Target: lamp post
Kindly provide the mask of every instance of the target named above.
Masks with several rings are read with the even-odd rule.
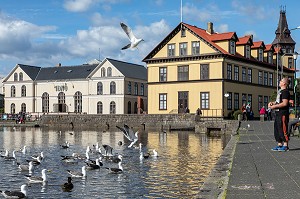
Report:
[[[295,69],[294,78],[294,103],[295,119],[297,116],[297,108],[296,101],[297,97],[296,96],[297,90],[296,90],[298,82],[297,83],[296,73],[297,69],[296,71],[296,63],[298,55],[298,54],[296,51],[293,55],[294,63],[294,71]]]

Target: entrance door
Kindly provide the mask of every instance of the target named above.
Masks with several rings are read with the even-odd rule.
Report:
[[[188,109],[188,91],[181,91],[183,92],[178,92],[178,113],[184,113],[185,111],[186,106]]]

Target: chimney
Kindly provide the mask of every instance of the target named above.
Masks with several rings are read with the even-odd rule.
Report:
[[[212,22],[208,22],[207,25],[207,31],[209,34],[213,34],[214,32],[213,27],[213,23]]]
[[[61,67],[61,63],[59,63],[58,62],[57,67]]]

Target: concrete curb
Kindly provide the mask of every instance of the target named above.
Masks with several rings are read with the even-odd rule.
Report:
[[[232,165],[234,155],[235,151],[236,145],[239,139],[239,135],[237,134],[235,135],[231,135],[231,139],[230,140],[227,144],[222,154],[216,164],[213,168],[203,184],[200,189],[200,194],[199,198],[204,199],[217,199],[215,198],[221,199],[225,197],[226,195],[226,190],[228,185],[230,172]]]

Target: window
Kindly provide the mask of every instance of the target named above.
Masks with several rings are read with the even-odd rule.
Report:
[[[239,110],[240,106],[239,108],[239,93],[234,93],[234,110]]]
[[[167,94],[165,93],[161,94],[159,94],[159,110],[167,110]]]
[[[105,68],[101,68],[101,77],[105,77]]]
[[[242,105],[246,104],[245,105],[248,103],[247,102],[247,94],[243,93],[242,96]]]
[[[246,82],[246,68],[244,67],[242,67],[242,81],[245,82]]]
[[[265,108],[269,106],[268,105],[269,100],[268,96],[264,96],[264,104]]]
[[[138,83],[135,82],[134,87],[134,95],[138,95]]]
[[[263,104],[263,98],[260,94],[258,97],[258,110],[260,110],[262,108]]]
[[[21,111],[22,113],[26,113],[26,105],[27,104],[23,103],[21,105]]]
[[[181,37],[186,37],[186,30],[187,29],[183,28],[181,30]]]
[[[74,112],[81,113],[82,111],[82,93],[79,91],[77,91],[74,96],[74,105],[75,107]]]
[[[268,72],[264,72],[264,85],[268,85]]]
[[[200,79],[203,80],[209,79],[209,65],[207,64],[200,64]]]
[[[250,59],[251,56],[250,45],[246,45],[245,48],[245,57],[249,59]]]
[[[263,61],[263,49],[259,48],[261,49],[258,49],[258,61]]]
[[[115,82],[111,82],[110,85],[110,94],[116,94],[116,86]]]
[[[65,93],[64,92],[60,92],[58,95],[58,104],[65,104]]]
[[[199,55],[200,53],[200,42],[198,41],[192,41],[192,55]]]
[[[252,69],[250,68],[248,68],[248,82],[251,83],[252,83]]]
[[[11,86],[11,97],[16,97],[16,90],[15,86]]]
[[[293,64],[293,58],[290,58],[289,56],[288,61],[288,68],[292,68]]]
[[[23,81],[23,73],[21,71],[19,74],[19,81]]]
[[[273,52],[269,51],[268,54],[268,63],[273,64]]]
[[[14,73],[14,81],[18,81],[18,74],[16,73]]]
[[[273,73],[269,73],[269,86],[273,86]]]
[[[232,93],[230,92],[228,92],[227,103],[227,110],[232,110]]]
[[[102,95],[103,93],[103,86],[102,82],[98,82],[97,85],[97,95]]]
[[[179,54],[180,56],[184,56],[187,55],[187,43],[186,42],[184,43],[180,43],[179,46]]]
[[[130,96],[131,94],[131,89],[132,91],[131,82],[129,80],[128,85],[128,91],[127,91]]]
[[[258,84],[262,84],[261,85],[263,84],[263,80],[262,73],[264,72],[260,71],[258,73]]]
[[[128,101],[127,110],[127,114],[131,114],[131,103],[132,102]]]
[[[141,83],[141,96],[144,96],[144,85],[145,84]]]
[[[175,55],[175,44],[168,44],[168,57],[176,56]]]
[[[252,94],[248,94],[248,104],[249,102],[252,107]]]
[[[164,82],[167,81],[167,67],[160,67],[159,70],[159,80],[160,82]]]
[[[112,69],[113,68],[109,67],[107,69],[107,76],[110,77],[112,76]]]
[[[209,92],[201,92],[200,95],[200,105],[201,109],[209,109]]]
[[[116,104],[113,100],[111,103],[110,101],[110,114],[115,114],[116,112]]]
[[[98,103],[97,101],[97,114],[103,114],[103,104],[100,100]]]
[[[178,66],[178,81],[182,81],[189,80],[189,70],[188,66]]]
[[[233,54],[234,55],[236,51],[235,41],[231,40],[230,41],[230,49],[229,50],[230,54]]]
[[[21,95],[22,97],[26,97],[26,86],[24,85],[22,85],[21,90]]]
[[[137,102],[134,102],[134,114],[137,114],[138,110],[138,107]]]
[[[13,102],[10,107],[11,110],[10,111],[11,114],[15,114],[16,113],[15,108],[15,104]]]
[[[42,95],[42,112],[44,113],[48,113],[49,111],[49,94],[46,92],[45,91]]]
[[[232,65],[231,64],[227,64],[227,79],[232,79]]]
[[[239,66],[234,66],[234,79],[235,81],[239,81]]]

